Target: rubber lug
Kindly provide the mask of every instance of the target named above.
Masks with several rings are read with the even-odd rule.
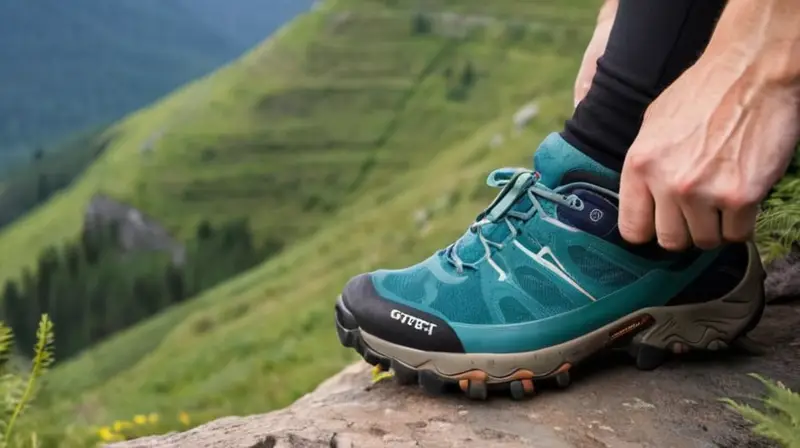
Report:
[[[396,361],[392,361],[391,368],[394,373],[395,383],[402,385],[408,385],[413,384],[418,382],[418,375],[416,371],[412,369],[407,367],[401,363]]]
[[[647,371],[656,369],[667,361],[668,357],[668,351],[647,345],[639,345],[636,354],[636,366],[638,369]]]

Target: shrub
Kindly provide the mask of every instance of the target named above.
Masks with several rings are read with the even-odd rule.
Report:
[[[34,399],[38,390],[38,381],[52,363],[53,325],[47,314],[41,316],[36,334],[36,341],[29,372],[25,373],[22,369],[16,368],[11,357],[13,337],[13,330],[0,321],[0,393],[2,397],[2,409],[0,409],[0,448],[25,447],[38,447],[36,433],[18,434],[14,432],[17,423]]]
[[[750,375],[766,385],[768,395],[760,400],[765,407],[763,412],[748,405],[737,403],[730,399],[723,400],[728,406],[737,412],[754,425],[753,430],[756,434],[763,436],[781,444],[787,448],[800,448],[800,395],[790,390],[781,383],[765,379],[755,373]]]

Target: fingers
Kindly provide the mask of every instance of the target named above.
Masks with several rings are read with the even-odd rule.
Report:
[[[673,198],[666,195],[659,195],[655,202],[655,225],[656,235],[659,245],[665,249],[672,251],[681,251],[690,247],[691,243],[691,236],[681,207]]]
[[[758,204],[724,211],[722,215],[721,226],[722,240],[730,242],[744,242],[751,238],[754,231],[758,213]]]
[[[685,220],[691,240],[697,248],[708,250],[713,249],[722,243],[723,238],[721,228],[720,211],[715,207],[696,200],[694,201],[684,202],[681,207],[681,212]]]
[[[624,165],[622,173],[620,187],[620,201],[619,228],[622,238],[634,244],[643,244],[652,240],[655,236],[655,223],[654,219],[655,203],[648,187],[640,175],[636,166]]]
[[[758,205],[762,197],[754,194],[748,194],[751,190],[742,185],[735,175],[707,174],[708,170],[703,170],[699,173],[690,173],[694,167],[680,166],[681,160],[669,160],[685,171],[671,169],[657,152],[634,143],[626,158],[621,175],[620,194],[619,230],[623,238],[632,244],[645,244],[656,238],[660,246],[671,251],[682,251],[694,246],[700,249],[710,250],[729,242],[745,242],[752,238],[759,210]]]
[[[700,249],[711,250],[727,242],[744,242],[752,238],[758,214],[758,204],[735,207],[718,207],[698,199],[684,200],[680,196],[663,193],[654,195],[646,183],[635,176],[627,174],[623,171],[620,193],[620,211],[619,230],[624,239],[635,244],[644,244],[656,238],[660,246],[671,251],[680,251],[688,249],[693,245]]]
[[[632,244],[645,244],[655,238],[662,248],[672,251],[680,251],[688,249],[693,245],[702,249],[712,249],[720,245],[724,239],[720,214],[718,208],[696,199],[690,194],[679,194],[668,185],[663,185],[654,193],[647,181],[646,169],[647,165],[635,158],[630,158],[623,167],[620,186],[620,208],[619,229],[623,238]],[[747,233],[738,227],[742,214],[736,214],[727,218],[733,226],[733,232]],[[752,228],[744,224],[743,229]]]

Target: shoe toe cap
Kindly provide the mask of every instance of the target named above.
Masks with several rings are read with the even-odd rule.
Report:
[[[371,274],[357,275],[347,283],[342,294],[342,299],[337,306],[337,318],[340,324],[348,329],[358,328],[385,341],[410,348],[427,351],[464,353],[463,346],[455,332],[445,321],[437,316],[399,302],[385,298],[376,289]]]

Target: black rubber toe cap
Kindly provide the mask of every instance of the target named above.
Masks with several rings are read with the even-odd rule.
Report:
[[[389,342],[407,347],[426,351],[464,353],[463,345],[452,328],[440,318],[416,309],[381,297],[376,290],[369,274],[362,274],[351,279],[344,288],[341,301],[337,305],[337,317],[340,325],[348,329],[359,328],[372,335]]]

